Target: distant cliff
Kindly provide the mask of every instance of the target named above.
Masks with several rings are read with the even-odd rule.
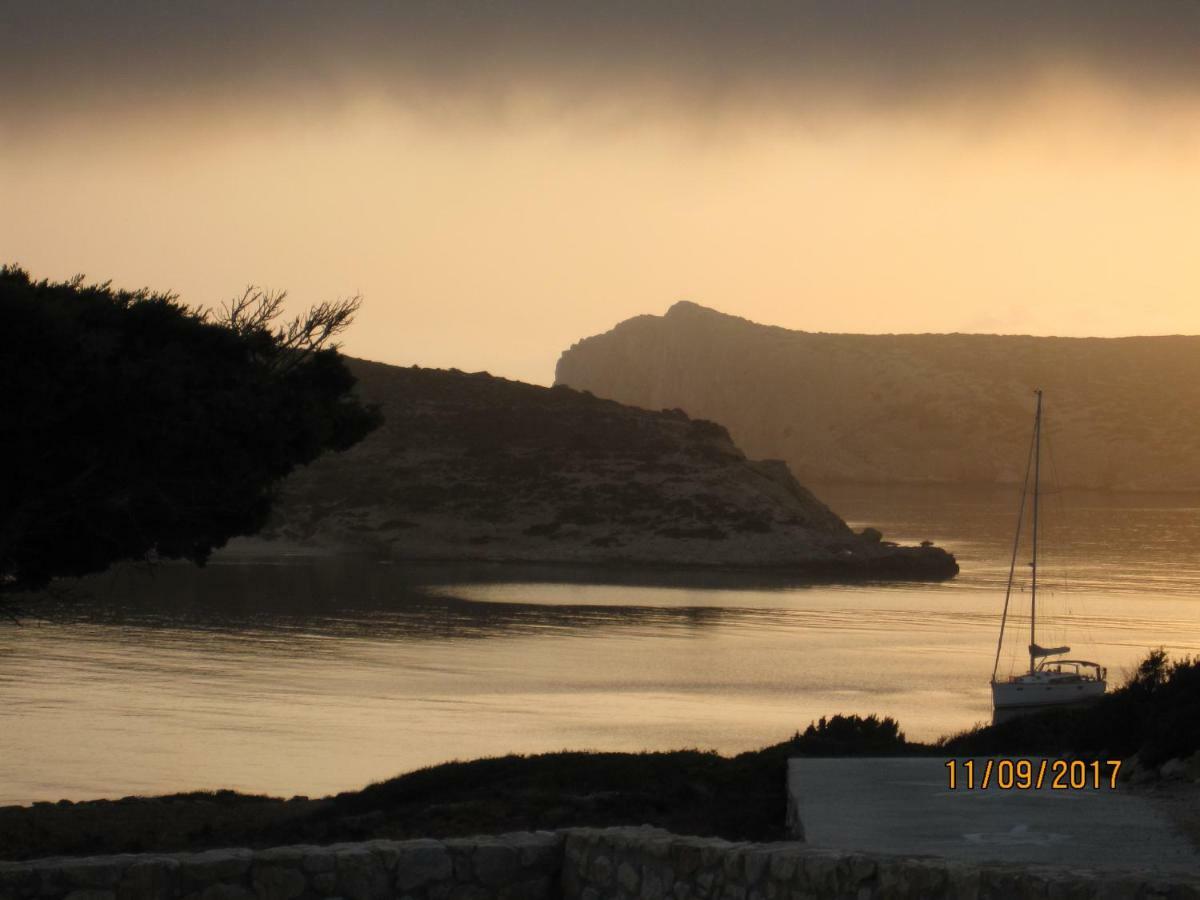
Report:
[[[937,548],[898,548],[857,534],[794,479],[783,462],[748,460],[721,426],[674,411],[649,412],[562,387],[545,388],[478,374],[392,366],[351,360],[362,398],[382,405],[384,425],[349,452],[328,455],[290,476],[281,489],[266,538],[284,544],[365,549],[394,559],[491,560],[780,567],[817,573],[945,576],[958,571],[952,557]]]
[[[1098,339],[953,334],[873,335],[808,333],[761,325],[683,301],[661,316],[640,316],[621,323],[608,333],[581,340],[561,355],[555,381],[647,409],[674,407],[724,423],[747,454],[783,458],[803,481],[1010,483],[1021,480],[1028,450],[1035,386],[1045,389],[1051,474],[1060,486],[1123,490],[1200,490],[1200,337],[1171,336]]]

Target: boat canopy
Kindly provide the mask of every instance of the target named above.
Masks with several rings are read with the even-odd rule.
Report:
[[[1054,656],[1070,652],[1070,647],[1064,646],[1049,648],[1045,648],[1035,644],[1029,644],[1029,652],[1032,658],[1044,658],[1050,656]]]

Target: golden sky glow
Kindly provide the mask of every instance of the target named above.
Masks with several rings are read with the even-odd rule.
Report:
[[[367,81],[344,86],[336,104],[287,95],[190,105],[184,100],[100,115],[71,107],[44,114],[25,132],[10,114],[0,141],[0,256],[50,278],[78,273],[130,287],[172,288],[192,302],[217,303],[252,283],[289,290],[296,306],[360,291],[366,302],[343,347],[352,354],[394,363],[460,367],[548,384],[559,351],[634,314],[662,312],[679,298],[789,328],[829,331],[968,331],[1102,336],[1200,331],[1200,103],[1188,92],[1119,87],[1064,68],[1044,71],[1022,90],[978,104],[961,94],[915,105],[812,101],[798,113],[785,103],[723,102],[673,108],[668,99],[614,94],[574,104],[534,91],[462,104],[402,102]]]

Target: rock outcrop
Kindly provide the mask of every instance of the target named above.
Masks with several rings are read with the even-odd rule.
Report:
[[[581,340],[561,355],[555,381],[649,410],[677,406],[692,415],[721,421],[748,455],[783,458],[804,482],[845,481],[872,483],[1015,483],[1023,477],[1036,386],[1046,390],[1050,474],[1061,487],[1125,490],[1200,490],[1200,421],[1190,413],[1200,405],[1200,337],[1171,336],[1098,339],[953,334],[871,335],[809,333],[762,325],[681,301],[662,316],[640,316],[621,323],[607,333]]]
[[[861,576],[946,577],[958,571],[952,556],[935,547],[901,548],[854,534],[840,518],[797,482],[783,462],[748,460],[722,426],[672,410],[651,413],[564,387],[546,388],[475,374],[351,361],[364,399],[381,404],[385,424],[351,451],[327,456],[293,475],[283,484],[267,539],[316,547],[362,548],[393,559],[460,560],[776,567],[807,573]]]

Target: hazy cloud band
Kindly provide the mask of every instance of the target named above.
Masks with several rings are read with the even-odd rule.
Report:
[[[948,95],[1020,91],[1047,67],[1075,69],[1128,90],[1192,94],[1200,85],[1200,3],[1193,0],[985,0],[778,2],[581,2],[538,0],[527,2],[219,2],[106,1],[10,2],[0,12],[0,103],[8,116],[115,111],[300,95],[316,103],[343,98],[365,87],[413,104],[496,96],[512,90],[540,91],[568,102],[593,98],[637,101],[640,93],[686,104],[750,97],[778,105],[865,100],[905,103]]]

